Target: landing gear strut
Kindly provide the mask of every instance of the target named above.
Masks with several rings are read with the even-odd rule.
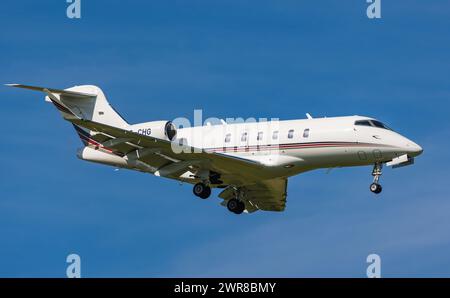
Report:
[[[228,201],[227,206],[228,210],[236,214],[242,214],[245,209],[245,204],[241,201],[237,199],[233,198]]]
[[[382,163],[379,162],[375,163],[375,164],[373,168],[372,175],[374,177],[373,182],[370,186],[370,190],[374,193],[377,194],[381,192],[382,191],[382,187],[378,182],[382,173]]]
[[[203,199],[207,199],[210,196],[211,192],[211,188],[204,183],[200,182],[196,184],[195,184],[193,188],[193,194]]]

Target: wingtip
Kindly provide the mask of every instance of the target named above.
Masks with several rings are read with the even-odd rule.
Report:
[[[14,84],[16,83],[10,84],[12,83],[8,84],[3,84],[6,86],[11,87],[15,87],[19,85],[20,84]]]

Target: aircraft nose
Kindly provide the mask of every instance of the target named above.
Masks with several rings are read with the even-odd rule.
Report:
[[[423,148],[419,145],[411,141],[408,142],[407,142],[406,146],[408,154],[412,156],[413,157],[417,156],[423,153]]]

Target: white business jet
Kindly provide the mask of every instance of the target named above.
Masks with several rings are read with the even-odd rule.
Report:
[[[378,194],[383,189],[379,183],[383,164],[395,167],[400,167],[413,164],[414,158],[422,153],[422,147],[394,131],[381,122],[372,118],[360,116],[313,118],[307,113],[307,119],[245,123],[225,123],[193,127],[178,128],[170,121],[155,121],[130,125],[110,105],[101,89],[92,85],[77,86],[63,90],[14,84],[7,86],[29,89],[44,92],[46,101],[53,103],[64,119],[72,123],[84,145],[78,152],[78,157],[83,160],[140,171],[193,184],[193,193],[203,199],[209,198],[212,188],[223,188],[219,196],[231,212],[238,214],[260,210],[271,211],[284,211],[286,203],[288,177],[314,169],[372,165],[373,183],[369,186],[372,192]]]

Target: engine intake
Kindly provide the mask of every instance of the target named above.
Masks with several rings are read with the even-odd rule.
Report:
[[[176,136],[177,132],[175,125],[170,121],[168,121],[165,126],[165,134],[168,139],[172,141]]]
[[[132,125],[128,128],[135,132],[148,136],[151,136],[156,138],[163,139],[171,141],[175,139],[177,132],[175,125],[170,121],[154,121]]]

